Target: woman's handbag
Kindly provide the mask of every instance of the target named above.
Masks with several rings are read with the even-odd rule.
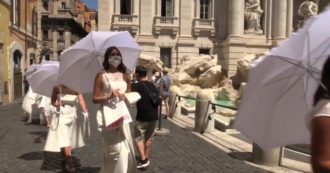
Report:
[[[127,124],[133,121],[131,117],[128,109],[124,101],[119,101],[115,106],[109,105],[107,104],[113,104],[111,103],[103,104],[97,112],[97,119],[98,129],[101,130],[104,128],[105,128],[108,130],[112,130],[116,129],[120,127],[124,124]]]
[[[130,93],[125,93],[125,96],[128,103],[132,105],[133,104],[135,104],[139,99],[140,101],[141,97],[139,93],[137,92],[128,92]]]

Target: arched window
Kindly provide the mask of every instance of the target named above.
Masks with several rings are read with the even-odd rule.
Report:
[[[21,62],[22,54],[19,50],[16,50],[13,54],[14,69],[15,70],[19,70],[20,72],[21,65],[20,67]]]

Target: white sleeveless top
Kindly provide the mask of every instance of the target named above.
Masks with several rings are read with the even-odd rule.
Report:
[[[311,122],[313,118],[323,116],[330,117],[330,100],[328,99],[322,99],[318,101],[318,102],[312,109],[309,113],[306,119],[307,125],[310,130],[311,128]]]
[[[117,73],[104,73],[103,76],[103,91],[104,95],[110,95],[113,90],[119,90],[120,95],[121,94],[123,94],[126,92],[127,88],[127,84],[125,80],[124,81],[123,73],[119,72],[115,72]]]

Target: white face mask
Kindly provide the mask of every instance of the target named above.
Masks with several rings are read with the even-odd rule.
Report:
[[[120,65],[122,60],[121,56],[110,56],[108,60],[108,63],[112,66],[116,68]]]

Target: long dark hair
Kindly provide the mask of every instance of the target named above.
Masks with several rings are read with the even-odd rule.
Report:
[[[104,57],[104,60],[102,64],[104,69],[104,70],[108,70],[110,66],[109,61],[108,63],[108,58],[109,58],[112,51],[113,50],[117,50],[122,58],[123,58],[121,53],[117,47],[112,46],[110,47],[106,50]],[[123,63],[123,59],[120,64],[117,68],[119,69],[117,70],[123,73],[126,73],[126,67]]]
[[[330,99],[329,93],[330,89],[330,56],[329,56],[324,64],[322,71],[321,82],[323,85],[324,86],[319,85],[314,95],[314,105],[320,100],[323,98],[328,99]]]

